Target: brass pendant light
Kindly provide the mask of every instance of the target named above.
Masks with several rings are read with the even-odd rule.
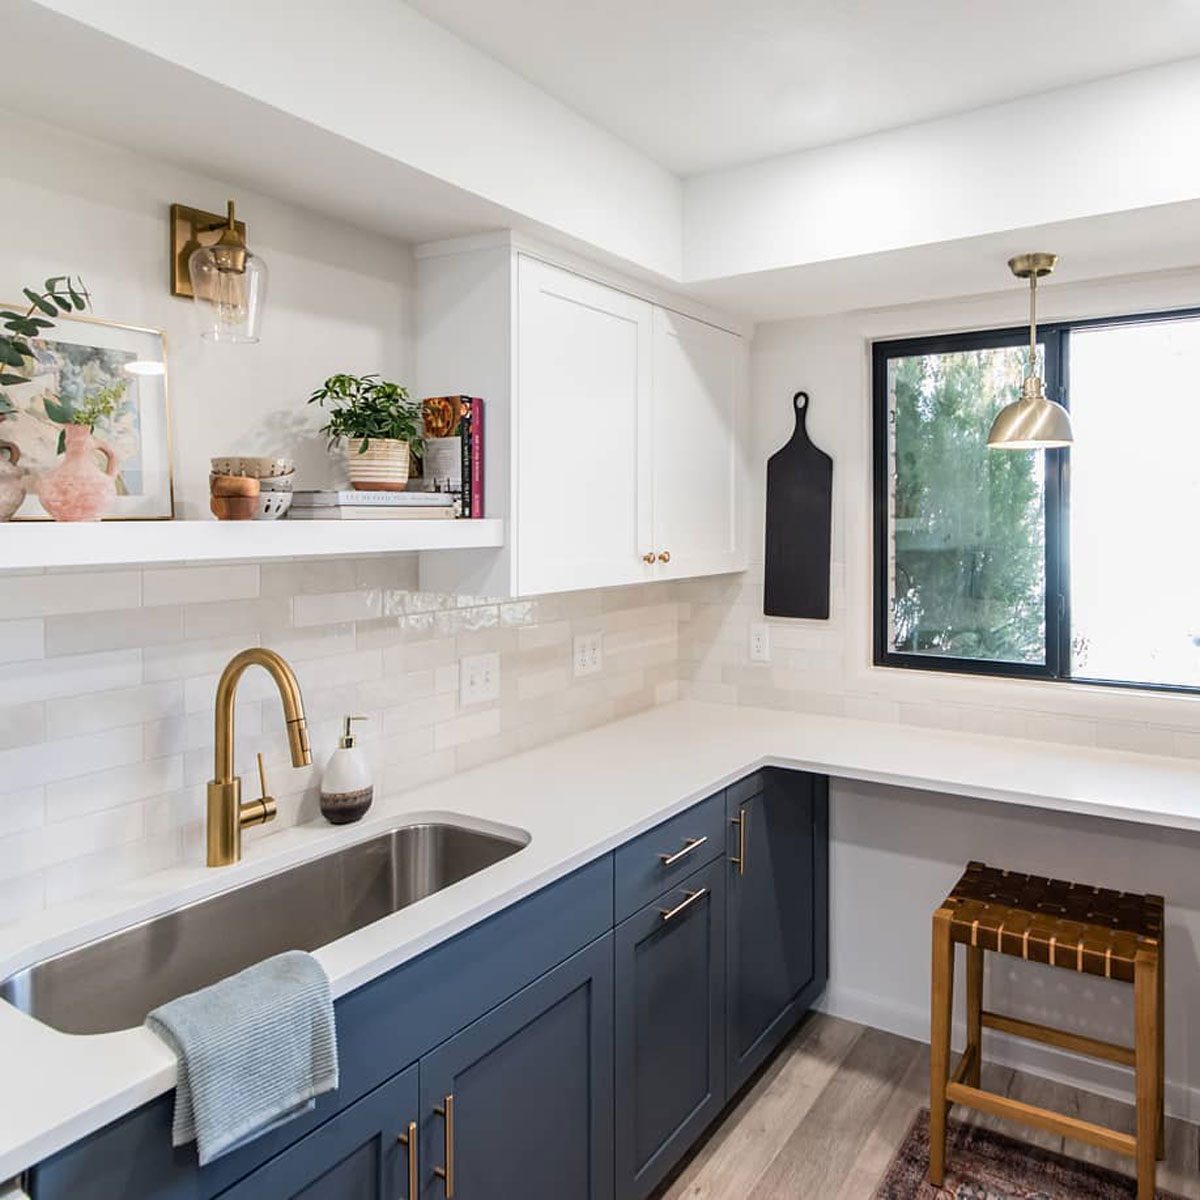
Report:
[[[1004,407],[994,420],[988,438],[988,448],[1010,450],[1045,449],[1069,446],[1074,442],[1070,418],[1066,408],[1045,396],[1043,381],[1038,369],[1036,303],[1038,278],[1050,274],[1057,264],[1058,255],[1047,253],[1028,253],[1013,257],[1007,264],[1014,275],[1030,281],[1030,345],[1029,360],[1020,398]]]

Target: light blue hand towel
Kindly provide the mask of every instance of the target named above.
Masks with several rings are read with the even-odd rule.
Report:
[[[172,1139],[176,1147],[196,1139],[200,1166],[312,1108],[316,1097],[338,1086],[338,1068],[334,1012],[328,977],[311,954],[290,950],[210,986],[160,1006],[146,1017],[146,1025],[171,1047],[179,1061]]]

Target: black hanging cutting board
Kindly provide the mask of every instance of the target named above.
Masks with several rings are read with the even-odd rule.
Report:
[[[833,460],[811,442],[806,425],[809,396],[801,390],[794,395],[795,427],[791,440],[767,460],[764,613],[772,616],[829,619]]]

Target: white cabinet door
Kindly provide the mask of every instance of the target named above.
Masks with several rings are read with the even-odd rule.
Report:
[[[721,329],[663,309],[654,308],[653,496],[654,546],[658,556],[657,578],[676,578],[736,571],[746,566],[742,506],[741,422],[746,350],[742,339]]]
[[[652,308],[648,303],[521,255],[519,259],[516,375],[518,424],[513,466],[516,481],[516,519],[510,530],[516,541],[518,591],[523,595],[625,584],[653,578],[656,570],[642,559],[651,553],[650,428]]]

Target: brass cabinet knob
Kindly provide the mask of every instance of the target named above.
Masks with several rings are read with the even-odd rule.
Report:
[[[656,554],[652,551],[647,553],[643,554],[642,559],[646,564],[653,564],[656,559]]]
[[[671,556],[669,551],[663,551],[658,554],[658,561],[665,564],[670,562]]]

